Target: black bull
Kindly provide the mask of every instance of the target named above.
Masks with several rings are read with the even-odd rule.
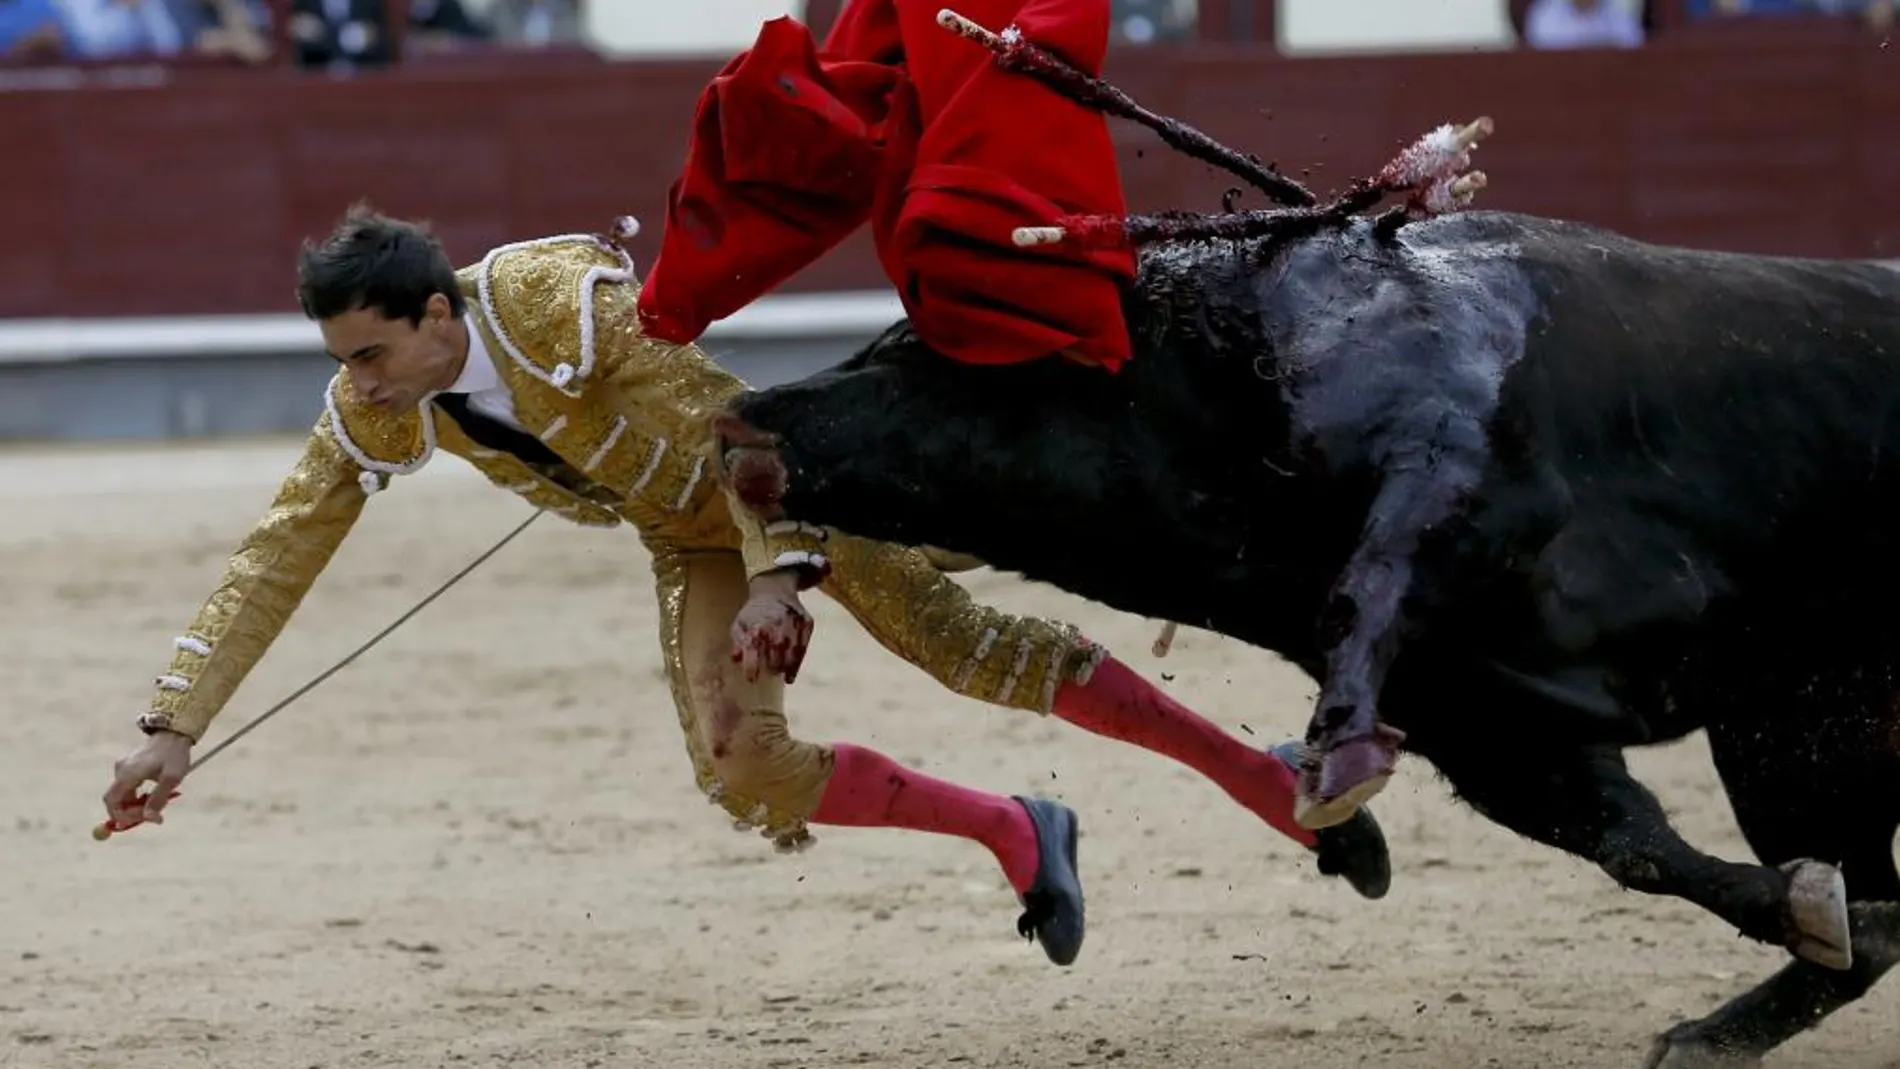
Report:
[[[1799,958],[1754,990],[1660,1040],[1651,1065],[1746,1064],[1862,994],[1900,958],[1900,884],[1893,849],[1900,804],[1900,273],[1875,264],[1760,258],[1650,246],[1583,225],[1472,211],[1382,234],[1365,220],[1301,236],[1149,246],[1126,304],[1137,356],[1117,375],[1054,360],[1006,367],[963,366],[930,352],[902,322],[846,363],[802,381],[740,396],[720,420],[725,475],[758,513],[960,552],[1131,613],[1202,626],[1280,653],[1321,684],[1320,706],[1379,715],[1478,812],[1521,834],[1593,862],[1625,888],[1684,898]],[[1702,728],[1757,865],[1717,860],[1681,840],[1653,795],[1628,774],[1622,748],[1676,740]]]

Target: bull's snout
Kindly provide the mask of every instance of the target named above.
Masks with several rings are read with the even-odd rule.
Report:
[[[779,436],[754,428],[742,418],[730,411],[722,411],[713,418],[713,431],[720,441],[722,450],[738,447],[770,448],[779,445]]]
[[[780,504],[788,486],[788,473],[778,452],[779,438],[775,435],[756,429],[731,412],[722,412],[713,419],[713,430],[717,441],[718,473],[743,505],[765,520],[775,520],[783,514]]]

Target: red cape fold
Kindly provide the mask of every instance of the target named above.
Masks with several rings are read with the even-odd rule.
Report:
[[[1134,254],[1126,249],[1015,248],[1010,239],[1015,227],[1052,225],[1061,215],[1125,213],[1114,150],[1104,117],[1027,77],[998,70],[989,51],[936,25],[944,0],[851,0],[820,51],[806,27],[789,17],[766,21],[753,47],[722,69],[698,100],[684,170],[670,188],[661,249],[638,301],[644,331],[661,339],[682,343],[779,285],[870,221],[879,259],[922,339],[950,358],[976,364],[1011,364],[1055,354],[1115,371],[1130,355],[1120,300],[1134,273]],[[992,30],[1016,24],[1028,39],[1089,73],[1099,73],[1108,46],[1108,0],[959,0],[954,9]]]

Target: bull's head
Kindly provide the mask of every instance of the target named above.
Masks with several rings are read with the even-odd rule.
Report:
[[[1174,328],[1158,327],[1160,351],[1139,344],[1135,360],[1115,374],[1054,359],[991,367],[959,363],[937,354],[901,322],[847,362],[806,379],[738,396],[716,420],[722,474],[744,506],[767,520],[788,519],[829,526],[858,536],[960,552],[1130,611],[1149,615],[1205,622],[1208,599],[1240,598],[1277,540],[1305,529],[1287,520],[1304,506],[1266,491],[1277,483],[1296,496],[1298,480],[1275,477],[1268,458],[1284,456],[1289,441],[1286,408],[1279,384],[1261,373],[1261,350],[1208,353],[1205,310],[1187,301]],[[1188,333],[1203,340],[1186,354],[1175,343]],[[1150,319],[1156,310],[1135,307],[1133,323]],[[1155,295],[1163,313],[1175,305]]]
[[[1031,524],[1046,530],[1053,516],[1095,516],[1145,470],[1166,461],[1141,457],[1156,414],[1136,411],[1127,392],[1135,380],[1053,360],[999,367],[959,364],[933,351],[902,321],[846,362],[803,380],[739,396],[717,420],[723,474],[742,503],[766,520],[787,518],[829,525],[861,536],[983,554],[992,528]]]

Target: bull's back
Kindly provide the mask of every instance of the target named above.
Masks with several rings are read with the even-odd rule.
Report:
[[[1575,514],[1598,526],[1623,525],[1602,535],[1606,548],[1666,547],[1679,572],[1700,569],[1712,587],[1810,587],[1823,598],[1850,590],[1835,581],[1845,567],[1864,575],[1852,595],[1885,598],[1900,588],[1900,516],[1900,280],[1900,272],[1871,262],[1748,256],[1650,245],[1585,226],[1496,216],[1475,222],[1480,228],[1516,228],[1512,254],[1539,302],[1523,358],[1507,377],[1499,431],[1526,435],[1528,452],[1563,482]]]

